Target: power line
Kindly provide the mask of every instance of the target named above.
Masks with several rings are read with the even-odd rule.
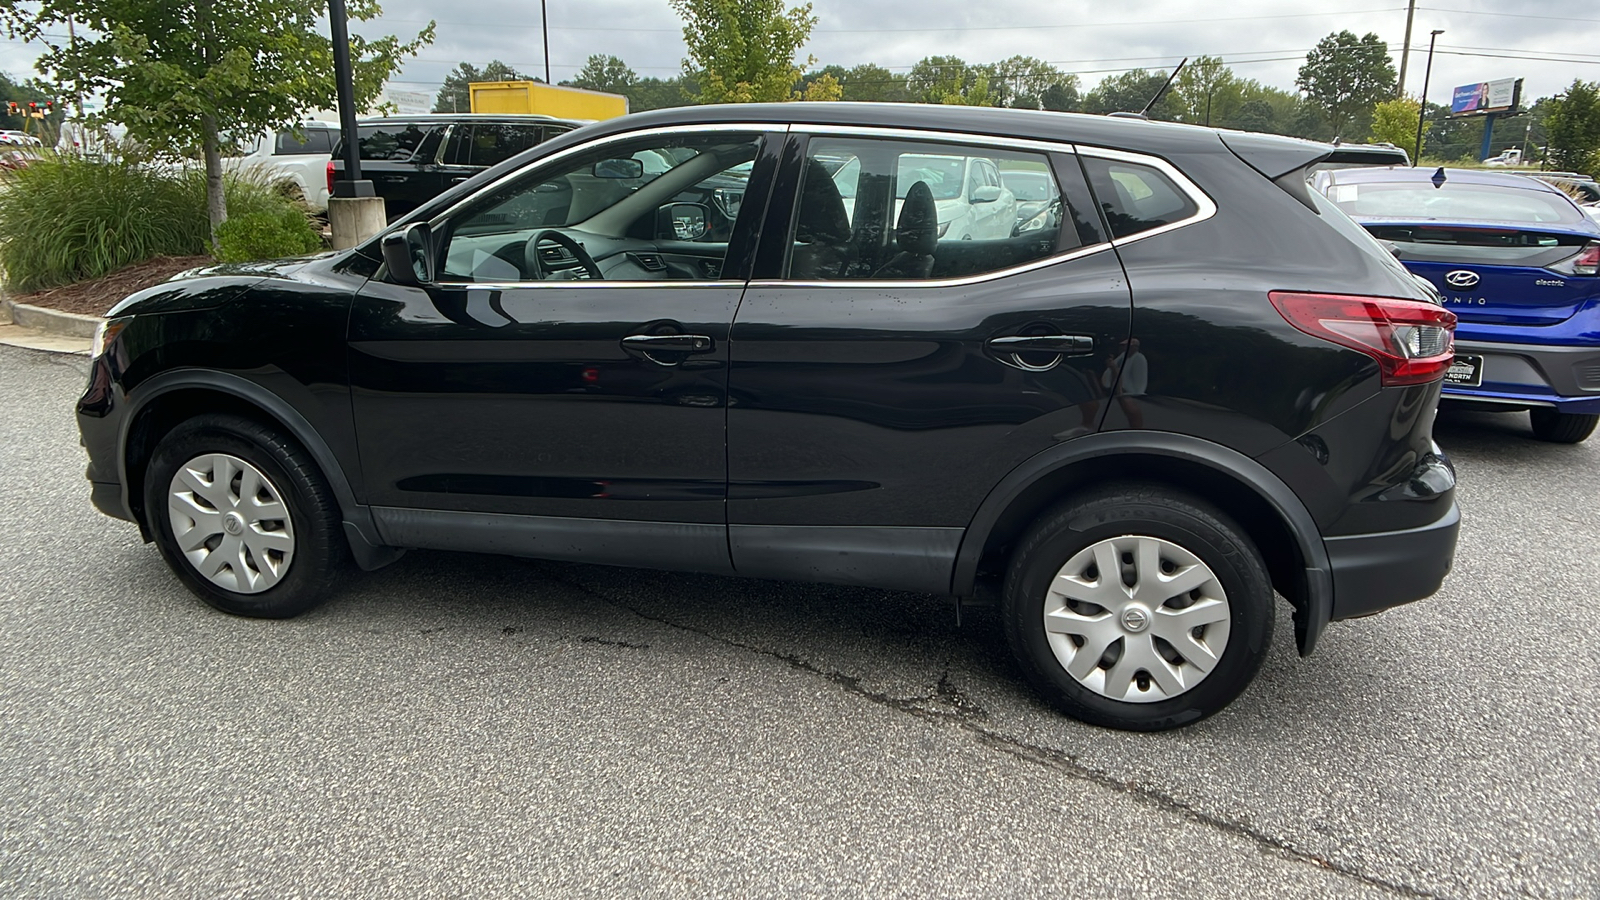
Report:
[[[1418,10],[1459,14],[1542,20],[1569,22],[1577,22],[1600,23],[1600,19],[1574,17],[1568,16],[1546,16],[1517,13],[1504,13],[1473,10],[1418,6]]]

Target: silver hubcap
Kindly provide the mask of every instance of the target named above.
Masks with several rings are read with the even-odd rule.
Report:
[[[281,580],[292,561],[295,545],[292,521],[279,491],[261,471],[242,459],[226,454],[202,454],[185,463],[173,477],[169,487],[169,519],[176,543],[196,572],[217,586],[240,594],[266,591]]]
[[[1197,556],[1169,541],[1149,536],[1125,536],[1100,541],[1075,554],[1058,572],[1047,590],[1043,618],[1049,644],[1059,664],[1078,682],[1098,694],[1125,702],[1153,702],[1180,695],[1205,679],[1223,655],[1229,635],[1231,609],[1218,577]]]

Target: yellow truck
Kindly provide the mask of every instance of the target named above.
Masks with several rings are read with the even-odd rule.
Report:
[[[602,120],[628,114],[628,98],[621,95],[527,81],[469,83],[470,109],[473,113],[517,114],[537,114],[569,119]]]

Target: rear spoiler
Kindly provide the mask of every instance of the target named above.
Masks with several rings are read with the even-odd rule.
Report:
[[[1404,150],[1390,145],[1336,145],[1274,135],[1243,132],[1223,132],[1218,135],[1226,147],[1242,160],[1312,210],[1317,210],[1310,196],[1307,176],[1313,167],[1335,167],[1409,165],[1409,157]]]

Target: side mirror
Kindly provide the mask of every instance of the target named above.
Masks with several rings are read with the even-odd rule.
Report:
[[[596,161],[592,169],[593,176],[597,178],[618,179],[637,179],[643,177],[643,163],[635,159],[620,158]]]
[[[660,207],[657,214],[657,238],[686,241],[695,241],[705,236],[709,229],[709,208],[702,203],[680,202]]]
[[[1001,195],[1001,188],[993,185],[983,185],[977,187],[973,190],[970,202],[975,203],[988,203],[998,201]]]
[[[434,280],[434,271],[430,225],[418,222],[384,236],[380,242],[381,252],[388,271],[388,279],[395,284],[414,287],[430,285]]]

